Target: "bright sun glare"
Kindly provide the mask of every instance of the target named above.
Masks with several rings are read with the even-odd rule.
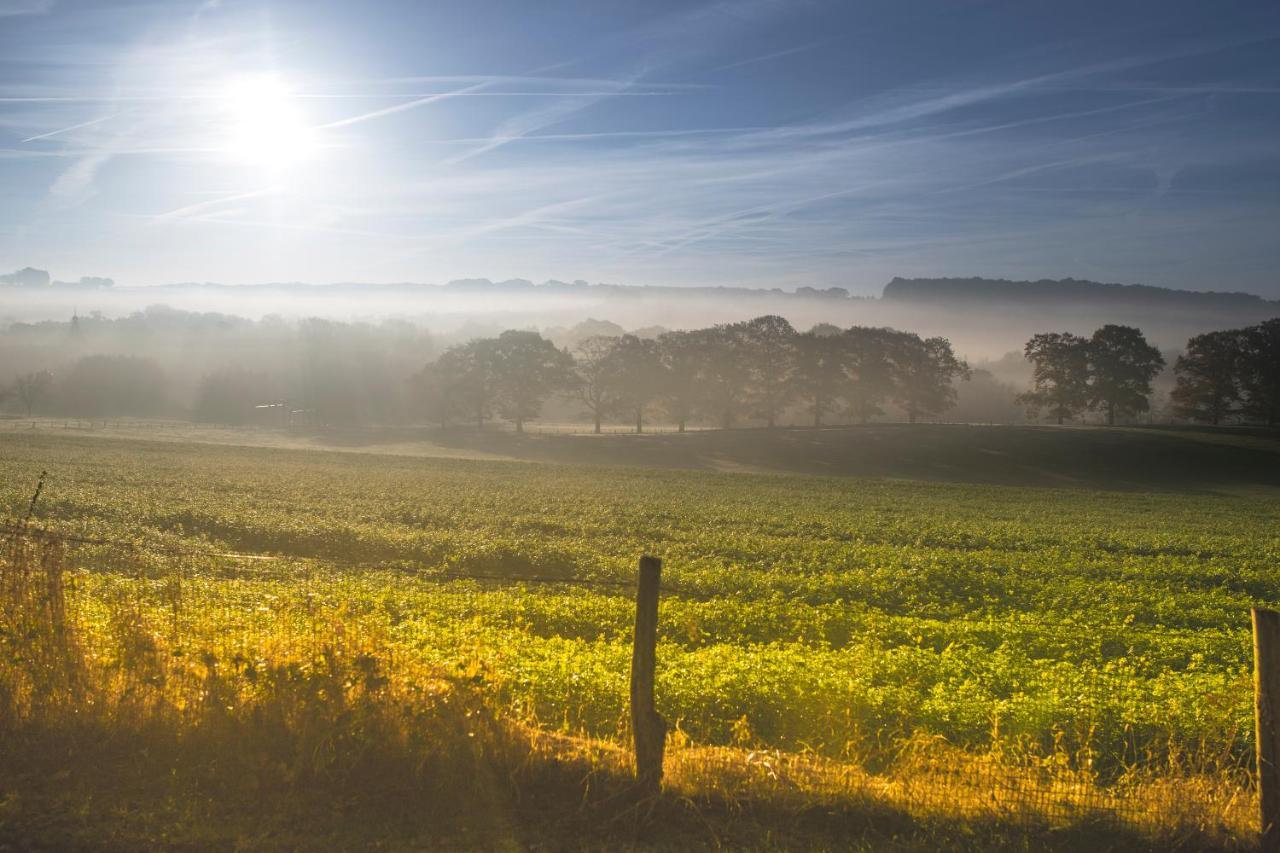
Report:
[[[278,169],[294,165],[309,158],[316,149],[315,132],[305,121],[297,105],[296,99],[286,83],[273,75],[259,74],[239,77],[229,81],[222,90],[221,99],[227,133],[226,150],[236,160],[265,168]]]

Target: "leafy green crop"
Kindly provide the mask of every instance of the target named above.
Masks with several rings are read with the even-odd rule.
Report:
[[[192,649],[229,648],[275,618],[303,619],[305,599],[341,608],[350,630],[383,633],[402,656],[467,672],[510,710],[551,725],[608,737],[624,731],[632,606],[628,588],[516,582],[525,577],[628,582],[642,552],[665,558],[659,657],[659,707],[693,739],[871,756],[923,731],[974,748],[1007,742],[1065,750],[1113,768],[1177,755],[1230,763],[1247,758],[1251,736],[1249,605],[1280,602],[1280,503],[1275,496],[1107,492],[422,459],[12,434],[0,438],[3,499],[10,516],[22,515],[39,470],[51,475],[36,516],[44,525],[83,536],[137,540],[137,549],[81,545],[79,597],[92,624],[95,600],[138,595]],[[163,549],[176,545],[280,556],[269,562],[184,558]],[[508,577],[510,582],[443,580],[445,573]]]

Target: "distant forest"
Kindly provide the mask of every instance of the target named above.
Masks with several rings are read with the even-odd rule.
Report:
[[[417,283],[258,284],[233,286],[202,282],[136,288],[95,276],[59,283],[46,271],[28,268],[0,277],[0,326],[67,318],[74,312],[123,318],[159,303],[203,314],[231,314],[254,319],[277,317],[297,324],[313,317],[333,321],[402,319],[446,337],[456,334],[495,335],[506,329],[570,327],[591,316],[634,331],[645,328],[690,329],[731,323],[755,316],[782,315],[799,330],[826,322],[839,326],[887,327],[914,331],[923,338],[946,337],[957,351],[974,360],[998,358],[1021,349],[1030,336],[1052,328],[1085,333],[1107,324],[1138,326],[1152,343],[1166,352],[1180,350],[1189,338],[1208,331],[1249,326],[1280,315],[1280,303],[1248,294],[1185,291],[1077,280],[1010,281],[976,278],[894,278],[879,296],[858,296],[841,286],[733,287],[678,287],[559,281],[464,279],[438,285]],[[1006,375],[1000,380],[1022,382],[1026,376]]]
[[[887,328],[819,323],[802,332],[778,314],[680,331],[655,327],[627,330],[606,321],[587,321],[568,327],[487,332],[465,328],[439,336],[409,322],[352,323],[270,317],[256,321],[227,315],[154,308],[122,318],[75,317],[69,322],[14,323],[0,334],[0,405],[12,416],[55,416],[72,418],[175,417],[216,424],[282,426],[436,425],[481,427],[500,419],[519,431],[536,419],[592,425],[625,424],[640,432],[656,422],[674,428],[843,424],[885,420],[1013,423],[1037,419],[1060,423],[1089,419],[1110,423],[1141,421],[1276,424],[1280,419],[1280,320],[1193,336],[1180,353],[1162,353],[1135,327],[1107,323],[1086,337],[1064,332],[1036,333],[1020,355],[986,363],[967,363],[946,338]]]

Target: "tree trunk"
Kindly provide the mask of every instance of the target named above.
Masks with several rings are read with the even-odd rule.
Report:
[[[517,417],[515,420],[516,433],[524,433],[523,422],[523,418]]]
[[[684,433],[686,426],[684,420],[680,420],[678,423],[678,433]]]
[[[1107,424],[1110,426],[1114,426],[1116,413],[1114,403],[1109,403],[1107,407]]]
[[[775,427],[775,416],[773,412],[770,412],[767,417],[767,428],[772,429]]]
[[[598,412],[594,415],[594,434],[601,434],[601,418]]]
[[[1060,411],[1057,416],[1057,425],[1064,425],[1064,416]]]
[[[642,407],[637,407],[636,412],[635,430],[637,435],[643,432],[643,423],[642,419],[643,415],[643,411]]]

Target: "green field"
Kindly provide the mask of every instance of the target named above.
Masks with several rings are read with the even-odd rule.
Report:
[[[953,451],[952,478],[830,477],[415,457],[66,436],[38,431],[0,435],[5,510],[20,519],[41,469],[49,475],[34,515],[39,525],[87,538],[135,541],[137,546],[75,545],[75,608],[82,635],[108,669],[132,667],[119,640],[122,602],[171,657],[217,663],[242,693],[257,690],[253,660],[263,646],[316,632],[317,607],[382,650],[397,672],[436,671],[472,684],[499,716],[541,729],[624,743],[632,603],[628,587],[639,554],[664,557],[657,704],[688,744],[778,750],[842,762],[869,774],[890,773],[907,746],[934,737],[972,757],[999,754],[1083,774],[1101,788],[1178,773],[1236,784],[1253,748],[1248,607],[1280,603],[1280,493],[1267,485],[1278,449],[1269,439],[1201,434],[1176,438],[1210,455],[1181,481],[1166,470],[1143,484],[1138,468],[1109,484],[1097,468],[1081,467],[1090,480],[1113,488],[1049,488],[1038,478],[1097,436],[1118,456],[1164,458],[1167,434],[1075,432],[1071,452],[1049,449],[1039,470],[1025,448],[1045,431],[991,428],[980,441],[1025,456],[1029,485],[979,482],[983,457],[974,449]],[[175,555],[176,546],[278,557],[271,561]],[[868,432],[832,431],[823,440],[853,443]],[[621,436],[594,440],[614,442],[620,459],[635,449]],[[1014,470],[996,460],[1001,482]]]

